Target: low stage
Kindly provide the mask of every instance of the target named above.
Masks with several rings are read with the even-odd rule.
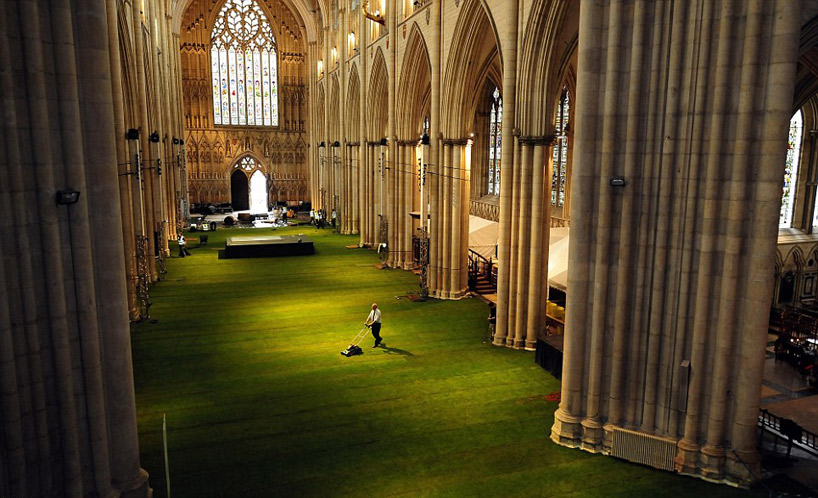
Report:
[[[251,236],[229,237],[226,240],[225,250],[220,251],[220,259],[271,257],[301,255],[313,255],[315,251],[312,240],[303,235],[287,236],[267,235],[263,236]]]

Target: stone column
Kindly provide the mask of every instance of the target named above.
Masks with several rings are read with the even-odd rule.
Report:
[[[498,261],[499,259],[497,296],[498,302],[494,345],[505,344],[510,325],[514,321],[510,319],[508,302],[512,291],[510,287],[511,269],[510,262],[512,251],[512,225],[515,214],[512,205],[514,168],[501,167],[500,196],[500,230],[498,244]],[[516,123],[517,48],[518,32],[519,0],[512,7],[507,10],[505,29],[501,31],[506,34],[501,42],[503,49],[503,80],[502,85],[503,107],[501,142],[501,154],[505,165],[514,165],[514,139],[513,134]]]
[[[676,470],[718,481],[747,483],[751,477],[743,462],[756,466],[756,422],[765,340],[757,331],[766,329],[772,282],[784,150],[801,21],[794,3],[765,1],[750,4],[718,0],[700,3],[638,2],[632,4],[583,1],[581,5],[577,106],[571,212],[571,247],[562,400],[551,435],[556,442],[597,452],[610,449],[612,432],[623,426],[677,441]]]
[[[459,256],[463,243],[462,239],[460,211],[464,200],[467,204],[469,199],[462,199],[461,195],[462,171],[462,157],[460,144],[454,141],[447,149],[449,156],[448,161],[451,178],[451,202],[447,204],[448,208],[448,218],[451,224],[450,234],[451,240],[448,268],[449,266],[450,293],[449,298],[455,299],[459,297],[459,285],[460,281],[459,274],[461,270]]]
[[[442,220],[441,227],[442,248],[441,259],[441,297],[448,300],[451,296],[452,284],[451,279],[452,263],[451,259],[453,239],[452,213],[451,208],[453,202],[452,193],[453,172],[452,161],[452,145],[450,141],[444,140],[442,149],[443,155],[443,171],[441,176],[443,185],[441,201],[441,216]]]
[[[531,222],[531,239],[528,247],[529,275],[525,345],[526,350],[535,350],[538,333],[543,327],[546,300],[548,291],[548,281],[547,277],[550,223],[550,177],[545,175],[548,168],[544,162],[545,150],[546,146],[542,143],[537,143],[533,147]]]
[[[512,271],[517,272],[514,281],[514,286],[516,290],[514,294],[514,305],[516,309],[513,348],[525,348],[529,286],[528,278],[530,258],[529,260],[530,240],[532,225],[532,211],[534,204],[529,201],[532,196],[532,183],[533,163],[532,153],[533,146],[530,140],[520,137],[521,147],[519,165],[520,175],[520,184],[519,193],[520,203],[517,218],[519,226],[517,239],[515,240],[517,247],[516,267],[512,267]]]

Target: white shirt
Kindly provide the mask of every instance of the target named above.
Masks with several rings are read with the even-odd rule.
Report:
[[[367,319],[367,321],[380,323],[381,319],[381,313],[380,309],[375,309],[370,312],[370,313]]]

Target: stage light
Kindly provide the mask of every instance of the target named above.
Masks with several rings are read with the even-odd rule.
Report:
[[[326,146],[325,142],[323,140],[321,143],[320,141],[319,147],[323,148],[324,147]]]
[[[388,143],[388,139],[385,137],[381,139],[380,144],[382,146],[386,146]]]
[[[622,187],[626,186],[626,181],[624,177],[620,176],[610,177],[610,185],[614,187]]]
[[[335,141],[334,143],[333,141],[332,147],[340,147],[340,143],[339,141]]]
[[[430,139],[428,135],[424,133],[421,138],[421,144],[424,145],[430,145]]]
[[[172,139],[172,143],[175,145],[179,145],[180,141],[177,137],[173,137]]]
[[[140,133],[138,129],[130,128],[126,133],[126,139],[129,140],[138,140],[140,135]]]
[[[79,199],[80,195],[80,191],[70,190],[60,190],[56,192],[56,201],[58,205],[68,205],[77,203]]]
[[[149,139],[150,142],[157,143],[161,140],[160,139],[158,132],[154,131],[154,132],[150,134]]]

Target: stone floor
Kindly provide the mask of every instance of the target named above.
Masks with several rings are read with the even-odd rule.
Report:
[[[777,416],[794,420],[806,430],[818,434],[818,390],[810,388],[806,380],[793,368],[784,362],[776,361],[770,348],[768,348],[761,394],[761,408],[767,410]],[[810,488],[818,497],[818,458],[793,448],[790,459],[778,470],[784,472],[792,479]],[[764,447],[768,456],[774,454],[783,456],[778,461],[784,461],[783,455],[786,451],[785,445],[780,442],[774,448],[772,436],[765,435]]]

